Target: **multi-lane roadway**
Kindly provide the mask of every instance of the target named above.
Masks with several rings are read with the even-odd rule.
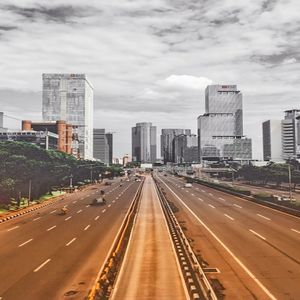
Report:
[[[184,180],[168,175],[157,174],[158,178],[169,200],[173,202],[183,214],[183,218],[187,226],[193,225],[194,237],[201,252],[201,256],[213,267],[217,267],[220,271],[219,277],[224,289],[224,293],[228,299],[300,299],[300,219],[296,217],[248,201],[195,183],[191,188],[184,188]]]
[[[120,186],[119,180],[114,182],[112,186],[92,186],[85,190],[68,195],[64,199],[53,204],[7,222],[0,224],[0,299],[4,300],[67,299],[72,296],[72,299],[82,299],[86,296],[94,281],[100,268],[106,257],[138,188],[141,183],[133,181],[125,182]],[[106,193],[107,204],[103,206],[95,206],[91,205],[93,199],[99,195],[100,189],[104,189]],[[67,204],[68,213],[60,216],[60,209]]]

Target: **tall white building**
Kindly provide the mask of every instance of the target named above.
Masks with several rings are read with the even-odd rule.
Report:
[[[268,120],[262,123],[263,139],[263,157],[265,161],[281,161],[282,159],[282,134],[281,121],[279,120]]]
[[[152,126],[152,123],[142,122],[144,123],[137,123],[135,127],[132,127],[132,160],[137,162],[144,163],[156,163],[157,154],[156,131],[156,126]]]
[[[245,138],[243,135],[243,114],[242,95],[235,85],[210,85],[206,88],[205,95],[205,114],[198,117],[198,129],[199,151],[200,161],[207,160],[230,159],[247,160],[252,158],[252,146],[251,139]]]
[[[293,158],[299,158],[300,156],[300,110],[296,109],[292,109],[294,110],[286,110],[284,119],[281,121],[282,129],[282,155],[284,159]]]
[[[80,158],[87,159],[93,159],[93,88],[91,84],[87,79],[85,74],[43,74],[43,117],[44,121],[53,121],[64,120],[77,127],[78,139],[74,140],[73,143],[79,143],[78,147],[72,147],[75,149],[79,148],[79,153],[72,153]]]

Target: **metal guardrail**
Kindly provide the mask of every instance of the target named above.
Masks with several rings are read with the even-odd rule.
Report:
[[[216,300],[218,299],[213,289],[197,259],[195,254],[189,242],[177,220],[159,184],[155,178],[154,179],[159,197],[167,222],[172,239],[181,269],[187,288],[189,292],[190,299],[197,300]]]
[[[116,238],[103,266],[99,273],[95,283],[89,293],[86,299],[89,300],[107,300],[110,296],[117,277],[118,272],[123,260],[126,250],[134,222],[137,211],[142,188],[144,183],[144,179],[143,179],[128,211],[121,226]]]

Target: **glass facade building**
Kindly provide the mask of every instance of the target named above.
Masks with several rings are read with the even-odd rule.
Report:
[[[135,127],[132,127],[132,160],[137,162],[144,163],[155,163],[157,156],[157,148],[156,137],[157,135],[156,130],[156,126],[152,126],[152,123],[142,122],[144,123],[137,123]]]
[[[191,135],[191,130],[189,129],[162,129],[161,134],[161,155],[165,164],[168,162],[175,162],[173,147],[174,137],[183,134]]]
[[[198,161],[198,139],[196,135],[192,134],[181,134],[174,137],[173,147],[174,151],[174,162],[179,164],[184,163],[197,163]]]
[[[72,147],[74,149],[78,149],[78,153],[72,153],[77,157],[85,159],[93,159],[93,87],[87,79],[85,74],[43,74],[43,121],[53,121],[64,120],[68,123],[77,126],[78,139],[73,142],[79,144]]]
[[[243,116],[242,95],[240,91],[238,91],[236,85],[211,85],[206,88],[205,95],[205,114],[198,117],[198,132],[199,154],[200,161],[207,160],[230,159],[247,160],[252,158],[252,144],[251,139],[245,138],[243,135]]]

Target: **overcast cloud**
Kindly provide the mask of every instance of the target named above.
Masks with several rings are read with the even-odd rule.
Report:
[[[32,0],[2,0],[0,6],[0,53],[1,57],[0,110],[11,116],[19,118],[41,119],[41,73],[86,73],[95,90],[94,109],[94,125],[115,132],[115,155],[120,156],[131,151],[131,126],[140,121],[149,121],[160,128],[191,128],[195,134],[197,116],[204,113],[204,90],[207,84],[237,84],[244,95],[245,134],[253,139],[254,158],[261,158],[261,122],[269,118],[282,118],[284,109],[300,108],[299,98],[300,92],[299,74],[300,68],[300,4],[299,0],[249,0],[245,1],[221,0],[89,0],[54,0],[50,1]],[[7,126],[13,128],[19,125],[6,118]]]

